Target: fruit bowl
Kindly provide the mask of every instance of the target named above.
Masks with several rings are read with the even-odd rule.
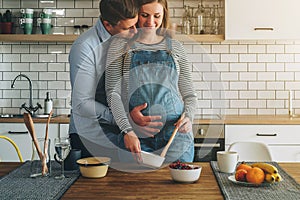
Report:
[[[89,158],[84,158],[77,160],[77,163],[79,166],[81,174],[83,177],[92,178],[100,178],[106,176],[108,169],[110,161],[110,158],[106,157],[87,157]]]
[[[273,183],[264,182],[260,184],[248,183],[250,182],[237,181],[234,175],[232,175],[228,177],[229,181],[233,182],[234,184],[250,187],[260,187],[271,186],[272,184]]]
[[[229,180],[234,183],[242,185],[251,186],[267,186],[274,183],[282,181],[282,178],[278,171],[278,169],[273,165],[269,163],[258,162],[256,163],[248,164],[244,162],[243,162],[239,164],[238,164],[235,172],[234,175],[228,177]]]
[[[169,165],[169,167],[170,173],[173,180],[173,181],[177,182],[190,183],[196,182],[199,178],[201,173],[202,167],[198,165],[193,165],[182,163],[173,163]]]

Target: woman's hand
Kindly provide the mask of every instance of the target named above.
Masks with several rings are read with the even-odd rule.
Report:
[[[125,135],[124,136],[124,143],[126,148],[133,153],[139,153],[141,151],[140,142],[138,138],[134,132],[135,131],[131,131],[129,132]]]
[[[181,133],[187,133],[192,132],[192,124],[189,118],[188,117],[184,117],[182,120],[178,120],[174,125],[179,127],[178,131]]]

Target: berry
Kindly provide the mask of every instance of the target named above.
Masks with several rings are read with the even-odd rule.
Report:
[[[179,162],[181,161],[177,161],[172,163],[169,165],[170,168],[175,169],[188,170],[197,169],[200,167],[193,167],[190,165],[183,163]]]

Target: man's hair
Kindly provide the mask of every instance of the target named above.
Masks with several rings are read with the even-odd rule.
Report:
[[[101,17],[103,21],[104,20],[107,21],[113,26],[117,25],[119,21],[129,19],[135,18],[137,16],[138,12],[137,0],[101,0],[99,4]]]

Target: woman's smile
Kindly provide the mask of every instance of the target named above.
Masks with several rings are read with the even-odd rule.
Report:
[[[163,6],[159,3],[155,2],[147,4],[146,4],[142,6],[139,13],[138,25],[140,28],[155,29],[153,28],[157,29],[160,27],[161,27],[164,14]]]

